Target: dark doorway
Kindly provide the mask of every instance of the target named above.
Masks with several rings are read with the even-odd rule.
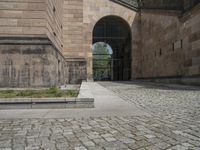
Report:
[[[131,33],[129,25],[122,19],[120,17],[112,16],[108,16],[103,18],[95,25],[93,33],[93,73],[94,80],[99,81],[106,80],[117,81],[130,80],[131,74]],[[107,53],[103,52],[104,51],[106,52],[105,48],[108,48]],[[94,49],[98,48],[98,52]],[[112,50],[112,54],[108,52]],[[102,52],[100,50],[102,46]],[[97,44],[101,46],[96,46]]]

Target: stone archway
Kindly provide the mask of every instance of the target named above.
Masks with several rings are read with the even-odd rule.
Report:
[[[139,51],[138,53],[139,47],[139,42],[138,42],[140,38],[139,35],[139,23],[138,14],[137,12],[130,9],[121,5],[108,0],[84,0],[83,6],[83,10],[85,10],[83,14],[83,43],[83,50],[84,54],[87,64],[87,80],[92,82],[93,78],[93,57],[92,53],[93,35],[93,30],[97,22],[103,18],[107,16],[117,16],[124,20],[128,25],[130,29],[131,27],[132,41],[132,57],[135,56],[139,55]],[[136,67],[137,71],[139,66],[138,63],[138,59],[133,59],[132,62],[132,70],[135,70]],[[132,74],[132,79],[136,77]],[[136,75],[135,71],[131,71]]]
[[[111,75],[110,80],[115,81],[130,80],[131,76],[131,30],[127,22],[121,18],[117,16],[107,16],[102,18],[98,21],[94,27],[93,34],[93,44],[98,42],[102,42],[106,43],[110,45],[113,51],[113,53],[109,63],[110,65],[110,72],[112,72],[112,77]],[[98,69],[97,68],[93,68],[93,71]],[[100,62],[105,61],[103,60],[99,60]],[[92,61],[98,61],[96,59]]]

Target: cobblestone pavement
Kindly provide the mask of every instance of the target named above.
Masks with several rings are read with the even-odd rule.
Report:
[[[109,150],[126,150],[130,149],[149,150],[157,150],[161,149],[174,150],[182,150],[191,149],[200,150],[200,134],[199,130],[200,126],[198,121],[186,122],[182,122],[181,120],[167,121],[162,121],[154,117],[143,117],[101,117],[85,119],[30,119],[8,120],[0,120],[0,127],[1,132],[0,143],[0,147],[7,150],[12,149],[18,149],[20,150],[25,149],[29,150],[36,149],[65,149],[69,150],[73,149],[78,150],[83,150],[87,149],[98,150],[104,149]]]
[[[102,117],[94,117],[78,119],[71,118],[65,119],[6,119],[0,120],[0,149],[8,150],[12,149],[27,150],[49,149],[78,150],[102,150],[126,150],[130,149],[139,150],[200,150],[200,131],[199,106],[200,94],[198,90],[180,89],[171,90],[166,87],[157,87],[149,85],[116,83],[104,82],[102,85],[114,91],[125,100],[134,103],[148,111],[150,115],[146,116]]]
[[[109,89],[113,91],[126,101],[133,103],[143,108],[154,115],[166,119],[175,118],[179,118],[185,120],[200,120],[200,88],[198,87],[194,87],[175,85],[162,85],[149,83],[127,82],[100,82],[100,84]]]

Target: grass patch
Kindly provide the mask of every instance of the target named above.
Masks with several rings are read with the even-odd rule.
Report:
[[[17,97],[21,98],[19,97],[34,98],[40,98],[57,97],[77,97],[79,92],[78,90],[61,90],[56,87],[52,87],[52,88],[44,90],[4,90],[0,91],[0,98],[13,98]]]

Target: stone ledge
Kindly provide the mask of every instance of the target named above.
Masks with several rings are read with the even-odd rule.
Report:
[[[76,103],[83,102],[81,103],[88,102],[94,102],[94,99],[92,98],[77,98],[73,97],[75,98],[0,98],[0,104],[20,104],[35,103]]]
[[[86,81],[83,81],[81,85],[80,90],[78,97],[78,98],[85,99],[94,99],[93,94],[92,94],[90,89],[89,86],[88,86]]]
[[[94,102],[94,98],[76,98],[76,102]]]
[[[73,97],[75,98],[0,98],[0,109],[59,109],[76,108],[94,108],[94,99],[90,98],[77,98]]]
[[[6,44],[13,45],[21,45],[19,44],[26,45],[50,45],[52,44],[49,38],[45,37],[0,37],[0,44],[4,44],[8,45]]]

